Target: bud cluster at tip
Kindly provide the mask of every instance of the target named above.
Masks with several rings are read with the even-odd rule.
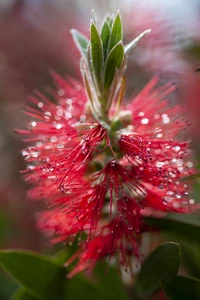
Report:
[[[90,103],[92,112],[100,121],[103,120],[110,124],[109,111],[114,105],[115,109],[115,116],[118,113],[121,105],[124,94],[126,79],[125,74],[127,53],[132,49],[143,36],[150,32],[149,29],[140,34],[139,36],[127,45],[123,46],[123,28],[120,14],[119,12],[115,15],[107,15],[105,18],[100,31],[97,29],[96,18],[93,13],[93,20],[91,20],[90,31],[90,40],[77,31],[75,30],[71,30],[75,42],[82,55],[81,62],[81,70],[85,86]],[[117,102],[113,105],[115,100]]]

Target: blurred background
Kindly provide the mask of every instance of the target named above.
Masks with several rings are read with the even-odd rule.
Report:
[[[0,245],[1,249],[10,248],[19,248],[35,250],[50,253],[54,250],[48,246],[47,240],[36,230],[35,221],[36,212],[40,210],[40,203],[28,201],[26,197],[27,185],[18,173],[26,167],[19,151],[26,146],[22,141],[22,137],[13,132],[13,128],[24,128],[25,118],[21,112],[23,105],[27,103],[27,96],[35,89],[45,90],[45,87],[51,84],[50,71],[54,70],[60,74],[72,76],[81,80],[79,69],[79,54],[74,45],[69,30],[74,27],[89,36],[89,26],[92,8],[97,13],[99,27],[103,17],[108,12],[115,13],[120,8],[124,25],[124,39],[125,43],[130,41],[145,29],[151,28],[152,32],[142,40],[129,57],[127,95],[134,95],[156,74],[160,74],[162,81],[172,80],[177,84],[176,99],[187,106],[188,119],[192,120],[189,134],[193,142],[198,158],[200,151],[199,141],[200,113],[199,105],[200,91],[200,73],[193,71],[197,68],[200,57],[200,0],[170,0],[166,1],[158,0],[103,0],[97,1],[83,0],[0,0]],[[17,286],[1,271],[0,276],[0,300],[8,300]],[[198,198],[199,183],[197,179],[194,192]]]

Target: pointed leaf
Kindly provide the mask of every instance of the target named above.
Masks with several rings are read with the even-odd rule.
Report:
[[[200,281],[192,278],[180,276],[169,276],[165,275],[167,276],[159,277],[158,279],[162,288],[167,296],[170,298],[168,299],[177,300],[196,300],[200,299]]]
[[[138,294],[147,297],[160,290],[160,287],[156,277],[167,274],[174,275],[178,272],[180,261],[181,253],[181,249],[179,244],[171,242],[168,243],[164,244],[159,247],[150,254],[145,261],[138,276],[135,287]]]
[[[125,52],[125,53],[129,53],[137,44],[141,38],[142,38],[146,35],[152,31],[149,29],[147,30],[146,30],[143,32],[138,36],[131,42],[128,44],[124,46]]]
[[[62,286],[65,280],[65,268],[59,265],[56,260],[48,256],[42,255],[37,253],[26,251],[10,250],[5,251],[0,251],[0,264],[5,271],[6,271],[20,284],[31,294],[36,297],[40,299],[54,299],[59,296],[61,292]]]
[[[104,87],[106,89],[108,89],[112,83],[116,70],[116,69],[120,69],[120,67],[122,64],[124,57],[124,50],[123,46],[121,42],[119,42],[111,51],[107,58],[105,68]]]
[[[82,56],[86,59],[87,59],[87,50],[89,42],[89,41],[83,34],[78,31],[74,29],[73,29],[69,32],[71,32],[73,39]]]
[[[95,25],[92,22],[90,30],[91,38],[91,54],[92,64],[96,77],[98,84],[100,84],[102,72],[103,64],[103,47],[102,42],[99,35],[98,31]]]
[[[104,56],[104,60],[106,60],[107,52],[108,44],[110,36],[110,28],[107,21],[105,21],[103,25],[101,33],[101,37],[103,45]]]
[[[123,36],[123,31],[121,17],[119,13],[120,12],[118,12],[113,23],[112,29],[111,31],[109,43],[108,48],[108,54],[111,50],[111,49],[121,41],[122,41]]]

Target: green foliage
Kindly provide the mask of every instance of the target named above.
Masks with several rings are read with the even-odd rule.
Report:
[[[93,22],[90,28],[91,52],[92,65],[95,75],[98,85],[100,85],[101,81],[102,72],[103,66],[103,48],[102,41],[100,37],[97,29]]]
[[[158,278],[161,286],[165,293],[169,298],[169,299],[176,300],[196,300],[200,299],[200,281],[195,279],[181,276],[172,276],[166,275]]]
[[[105,21],[102,28],[101,33],[101,38],[103,45],[104,57],[104,61],[106,60],[107,54],[108,44],[110,36],[110,29],[109,25],[107,21]]]
[[[114,20],[111,31],[108,47],[108,54],[121,40],[122,42],[123,36],[123,31],[121,17],[119,13],[120,12],[118,12]]]
[[[121,42],[119,42],[111,51],[107,58],[105,66],[105,70],[104,85],[105,89],[108,89],[110,86],[114,78],[115,74],[115,72],[119,69],[122,64],[124,57],[124,50],[123,46]]]
[[[62,287],[64,280],[65,269],[57,263],[56,259],[50,257],[35,253],[26,251],[15,251],[9,250],[7,251],[0,251],[0,264],[3,268],[6,271],[21,285],[31,294],[40,299],[55,299],[55,295],[56,296],[60,295],[62,291]]]
[[[86,58],[87,56],[87,51],[89,43],[89,41],[83,34],[78,31],[74,29],[72,29],[71,32],[73,38],[76,45],[80,52],[82,56]]]
[[[138,276],[135,287],[138,295],[148,296],[160,290],[159,284],[156,277],[167,274],[169,275],[173,275],[177,274],[179,267],[181,255],[181,248],[179,244],[171,242],[164,244],[159,247],[152,252],[146,259]]]
[[[42,300],[58,299],[65,300],[69,299],[84,300],[94,298],[98,300],[115,300],[119,295],[121,300],[127,300],[128,298],[120,278],[115,269],[111,268],[105,276],[106,266],[101,264],[95,270],[95,275],[91,278],[86,278],[81,273],[69,280],[66,277],[67,269],[63,267],[63,263],[70,253],[63,251],[58,253],[58,258],[47,256],[40,254],[27,251],[16,251],[0,251],[0,264],[18,283],[21,286],[11,299],[14,300],[33,300],[37,299]]]

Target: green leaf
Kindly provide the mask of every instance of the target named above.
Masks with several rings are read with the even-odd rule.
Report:
[[[119,42],[110,52],[106,61],[105,69],[104,86],[105,89],[108,89],[112,83],[116,70],[116,69],[120,69],[120,67],[122,64],[124,57],[124,50],[123,46],[121,42]]]
[[[108,48],[108,54],[121,40],[122,42],[123,36],[123,31],[121,17],[119,13],[120,12],[118,12],[113,23],[111,32],[110,37]]]
[[[167,296],[170,298],[168,299],[177,300],[196,300],[200,299],[200,281],[192,278],[180,276],[163,276],[158,279],[162,288]]]
[[[83,34],[78,31],[74,29],[73,29],[69,32],[71,32],[73,39],[82,56],[86,59],[87,59],[87,52],[89,41]]]
[[[11,299],[12,300],[34,300],[39,299],[34,296],[28,293],[25,289],[21,288],[19,288],[16,293],[15,293]]]
[[[118,299],[123,300],[127,300],[129,299],[125,290],[121,279],[118,274],[117,270],[111,267],[109,269],[106,273],[106,264],[99,264],[95,269],[92,277],[88,279],[81,274],[78,275],[67,281],[66,285],[65,294],[66,299],[86,300],[90,299],[101,300],[114,300]]]
[[[106,299],[110,300],[111,299],[115,300],[117,299],[124,300],[128,300],[129,298],[125,290],[123,282],[118,272],[114,267],[110,266],[108,270],[106,272],[107,266],[106,264],[99,263],[96,268],[94,273],[97,279],[101,284],[102,294],[102,298],[103,300],[106,294],[107,294]]]
[[[56,299],[61,294],[63,282],[66,280],[65,275],[65,268],[59,265],[57,261],[51,257],[32,252],[26,251],[10,250],[5,251],[0,251],[0,264],[5,271],[6,271],[21,285],[31,294],[39,299]]]
[[[124,46],[125,52],[125,53],[129,53],[137,44],[141,38],[142,38],[147,34],[151,32],[151,30],[149,29],[147,30],[146,30],[143,32],[138,36],[131,42],[128,44]]]
[[[18,286],[10,277],[10,276],[3,271],[1,272],[0,273],[0,299],[10,299],[10,298],[16,290],[18,287]]]
[[[200,216],[194,215],[186,215],[174,214],[170,215],[170,214],[164,218],[160,218],[148,217],[145,218],[145,222],[149,225],[158,227],[158,228],[170,233],[178,235],[189,241],[196,242],[200,243],[200,233],[199,235],[200,229]]]
[[[99,85],[101,81],[101,80],[103,64],[103,47],[102,42],[97,29],[93,22],[91,25],[90,31],[91,39],[91,54],[92,64],[96,78]]]
[[[109,43],[110,33],[110,29],[109,25],[107,21],[105,21],[103,25],[101,33],[101,37],[103,45],[104,56],[104,60],[106,60],[107,55],[108,41]]]
[[[181,243],[182,251],[182,261],[183,263],[186,267],[190,274],[190,275],[195,277],[200,278],[200,248],[199,244],[195,245],[194,243],[190,244],[188,244],[184,242],[185,243]]]
[[[160,246],[149,255],[142,266],[141,270],[137,278],[135,288],[138,295],[149,296],[160,290],[159,284],[156,277],[167,274],[174,275],[178,272],[180,261],[181,253],[181,249],[179,244],[170,242]]]

